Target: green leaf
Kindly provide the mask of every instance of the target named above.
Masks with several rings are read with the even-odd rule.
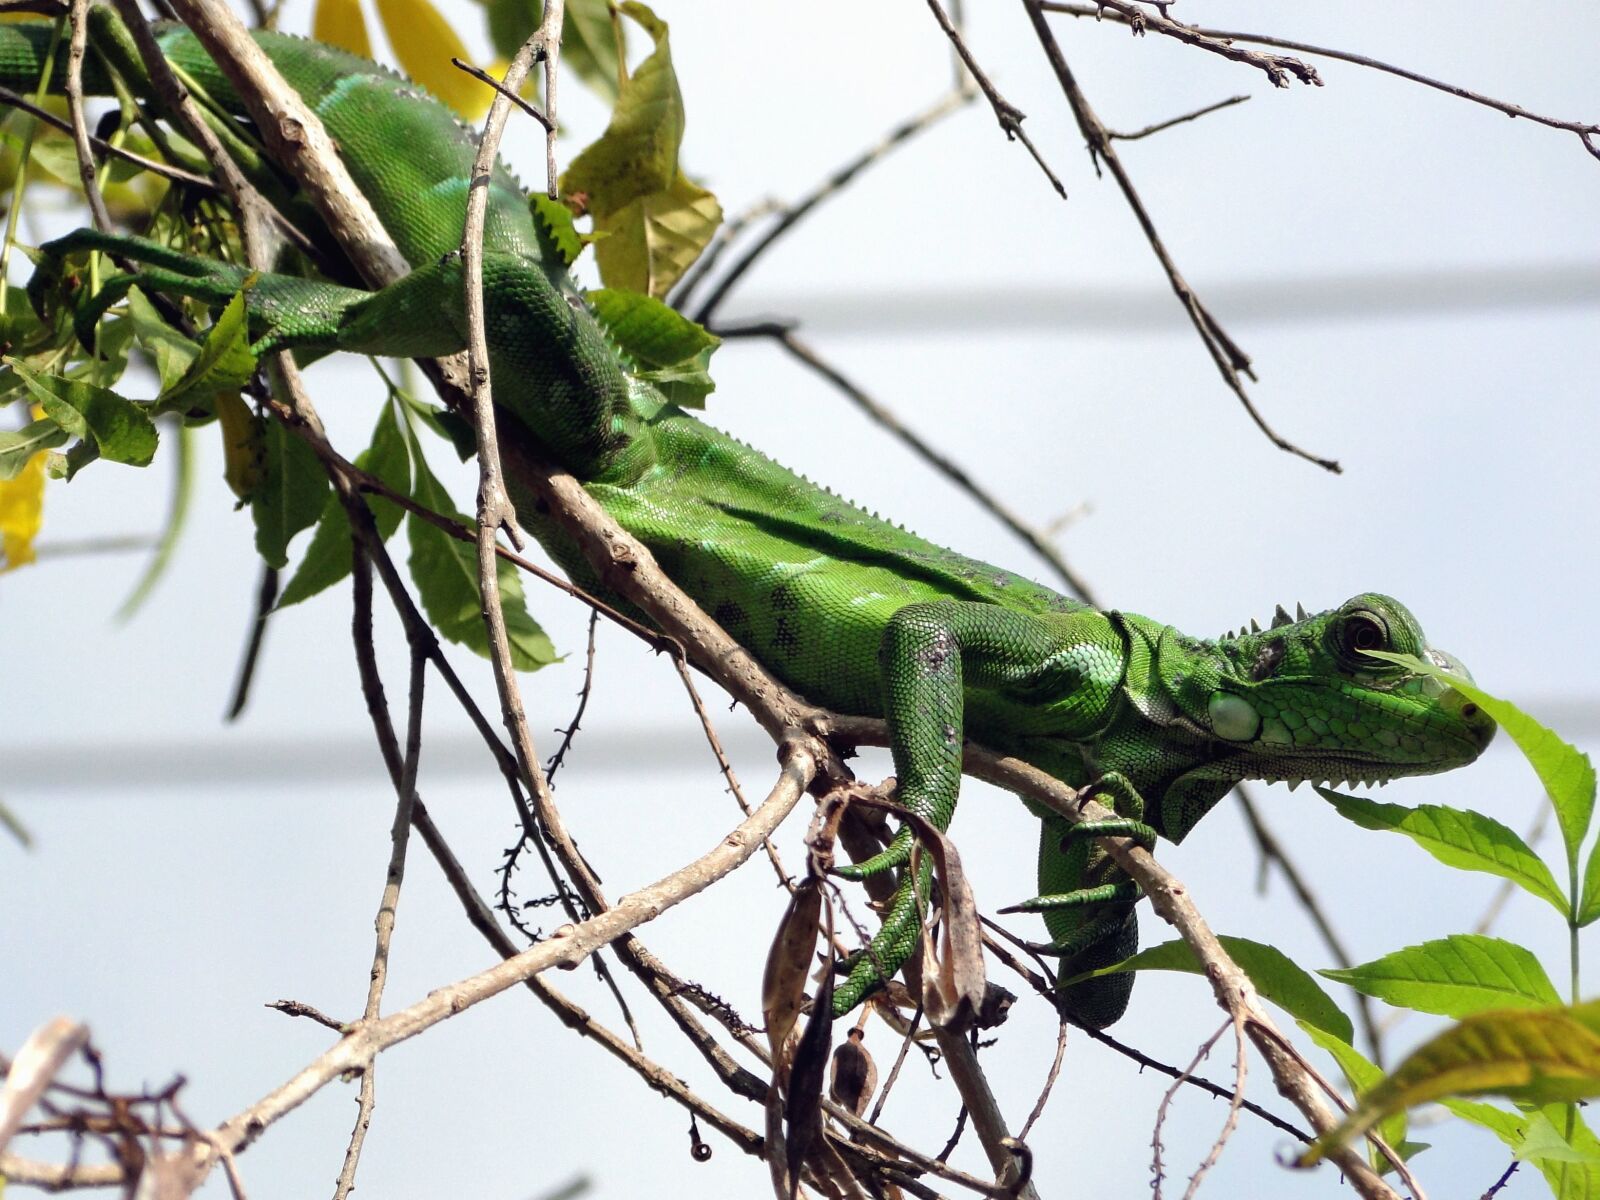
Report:
[[[1551,1114],[1558,1114],[1564,1123],[1569,1106],[1546,1106],[1530,1115],[1523,1143],[1516,1153],[1517,1157],[1530,1161],[1545,1160],[1558,1163],[1574,1163],[1600,1166],[1600,1142],[1591,1136],[1587,1139],[1574,1138],[1571,1143],[1566,1139]]]
[[[1600,1197],[1600,1164],[1595,1163],[1592,1156],[1600,1155],[1600,1142],[1584,1123],[1580,1114],[1566,1106],[1552,1106],[1530,1113],[1513,1113],[1485,1103],[1446,1099],[1441,1104],[1454,1115],[1491,1131],[1521,1160],[1531,1161],[1543,1174],[1554,1195],[1562,1200],[1595,1200]],[[1573,1130],[1570,1140],[1560,1132],[1570,1118]],[[1533,1130],[1543,1121],[1538,1134]]]
[[[607,288],[590,292],[586,298],[616,344],[639,365],[636,377],[655,383],[670,402],[689,407],[702,407],[705,396],[716,387],[708,372],[709,358],[722,341],[657,298],[634,292]]]
[[[280,420],[267,421],[263,436],[265,455],[265,471],[250,500],[256,529],[255,547],[265,563],[281,570],[287,563],[287,548],[295,535],[318,520],[330,485],[326,474],[316,454],[306,442],[289,431]]]
[[[1401,833],[1411,838],[1440,861],[1457,868],[1484,872],[1511,880],[1532,894],[1548,901],[1566,916],[1569,904],[1547,865],[1531,850],[1516,832],[1485,814],[1443,806],[1422,805],[1415,808],[1379,802],[1366,797],[1343,794],[1318,785],[1317,792],[1349,820],[1367,829]]]
[[[595,217],[595,232],[604,236],[595,242],[596,263],[605,284],[663,298],[709,243],[723,216],[715,196],[679,174],[667,190],[636,198],[617,210]]]
[[[609,102],[616,102],[620,73],[618,55],[622,31],[619,24],[615,27],[608,0],[568,0],[563,9],[562,62],[571,66],[584,82]],[[542,4],[538,15],[542,20]]]
[[[679,149],[685,125],[683,103],[671,58],[667,27],[645,5],[632,1],[619,5],[619,10],[640,24],[653,39],[655,47],[620,90],[609,124],[601,137],[577,155],[561,178],[559,187],[564,196],[584,196],[588,210],[600,214],[614,212],[635,199],[667,190],[677,173]]]
[[[108,460],[143,467],[152,460],[157,444],[157,434],[149,412],[145,407],[128,400],[109,390],[84,381],[37,374],[15,358],[7,358],[6,362],[21,376],[33,397],[44,409],[47,416],[68,433],[94,443],[100,455]]]
[[[1532,766],[1553,803],[1571,864],[1577,864],[1579,849],[1591,822],[1596,794],[1596,773],[1589,758],[1556,734],[1512,704],[1435,665],[1410,656],[1381,652],[1368,652],[1444,682],[1478,705],[1512,738]]]
[[[139,289],[130,288],[127,297],[127,305],[135,341],[152,359],[156,368],[162,393],[166,393],[182,379],[201,352],[200,345],[171,327]]]
[[[35,453],[60,446],[68,440],[68,433],[49,418],[41,418],[16,431],[0,430],[0,481],[14,479],[21,473]]]
[[[156,550],[143,573],[115,615],[120,622],[130,619],[144,603],[164,573],[181,536],[193,498],[193,473],[196,431],[180,422],[174,459],[173,491],[166,524]]]
[[[276,603],[279,609],[298,603],[337,583],[350,573],[353,563],[352,533],[346,508],[336,493],[330,493],[311,541],[301,563]],[[354,463],[403,495],[412,494],[410,453],[398,423],[393,403],[385,403],[369,447],[358,456]],[[391,501],[371,494],[365,496],[381,539],[387,540],[399,525],[403,511]]]
[[[1394,1112],[1447,1097],[1492,1094],[1536,1104],[1573,1101],[1600,1094],[1600,1000],[1565,1008],[1490,1011],[1469,1016],[1418,1048],[1362,1100],[1338,1127],[1317,1140],[1302,1156],[1298,1165],[1308,1166],[1320,1160],[1332,1146],[1343,1144]]]
[[[477,550],[473,544],[459,540],[413,513],[406,518],[411,550],[409,562],[425,611],[440,636],[465,646],[484,657],[491,656],[478,583]],[[497,563],[497,574],[513,667],[521,671],[532,671],[557,660],[552,643],[527,612],[520,578],[515,567],[501,558]],[[432,511],[466,524],[467,518],[455,511],[447,494],[419,454],[415,462],[414,498]]]
[[[1346,1040],[1303,1020],[1297,1019],[1297,1023],[1314,1043],[1332,1056],[1347,1080],[1354,1097],[1358,1100],[1377,1085],[1383,1079],[1383,1071]],[[1402,1149],[1407,1133],[1406,1113],[1400,1112],[1379,1123],[1379,1134],[1389,1146],[1405,1157],[1409,1157]],[[1387,1163],[1387,1157],[1380,1158],[1375,1153],[1373,1161]]]
[[[618,7],[651,35],[656,47],[622,88],[605,133],[577,156],[559,182],[562,195],[571,204],[593,215],[595,234],[606,235],[595,243],[597,265],[605,284],[662,298],[708,243],[722,216],[716,198],[690,181],[679,168],[679,152],[685,125],[682,99],[671,59],[667,27],[645,5],[631,1]]]
[[[1312,976],[1274,947],[1238,937],[1219,936],[1219,941],[1261,994],[1298,1019],[1331,1032],[1347,1043],[1353,1038],[1353,1028],[1350,1020]],[[1144,950],[1117,964],[1085,974],[1083,978],[1141,970],[1165,970],[1204,974],[1191,949],[1183,940],[1173,940]]]
[[[1494,1008],[1533,1008],[1559,1005],[1562,1000],[1537,958],[1528,950],[1498,938],[1463,934],[1415,945],[1354,968],[1322,970],[1318,973],[1392,1005],[1455,1018]]]
[[[160,394],[158,402],[163,411],[187,407],[208,399],[216,392],[238,392],[251,381],[258,363],[249,346],[245,291],[241,290],[232,298],[206,333],[198,353],[177,383]]]
[[[451,444],[459,459],[464,462],[476,454],[476,432],[471,423],[450,410],[430,404],[418,399],[406,388],[392,387],[392,394],[400,399],[408,412],[434,433]],[[413,450],[421,451],[413,444]]]
[[[1600,843],[1591,850],[1585,873],[1579,910],[1576,920],[1578,927],[1587,926],[1600,917]],[[1,460],[4,452],[0,452]]]
[[[567,206],[538,191],[530,193],[529,202],[537,234],[546,253],[559,258],[567,267],[571,267],[581,253],[584,243],[576,229],[572,212]]]

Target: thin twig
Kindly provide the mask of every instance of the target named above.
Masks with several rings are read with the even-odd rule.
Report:
[[[1152,1178],[1151,1187],[1154,1200],[1161,1200],[1165,1174],[1162,1133],[1173,1101],[1183,1084],[1192,1078],[1199,1065],[1207,1056],[1220,1038],[1232,1025],[1233,1021],[1225,1021],[1201,1043],[1188,1065],[1174,1077],[1173,1081],[1165,1090],[1158,1104],[1151,1139],[1152,1154],[1151,1169]],[[1230,1102],[1230,1115],[1234,1107]]]
[[[1069,1024],[1063,1019],[1058,1021],[1058,1031],[1053,1061],[1040,1094],[1017,1136],[1019,1140],[1025,1141],[1034,1124],[1042,1116],[1058,1077],[1063,1060],[1068,1038]]]
[[[715,757],[729,789],[741,811],[747,815],[751,810],[740,786],[732,765],[723,747],[714,725],[700,697],[686,660],[680,656],[674,656],[673,663],[691,701],[692,706],[701,724],[703,733]],[[769,839],[764,842],[764,850],[777,875],[779,883],[793,895],[795,889],[794,880],[784,866],[775,845]]]
[[[279,592],[279,569],[263,563],[260,570],[253,614],[249,632],[236,677],[231,700],[224,716],[225,721],[233,722],[241,715],[246,705],[268,626]]]
[[[1146,16],[1143,27],[1187,41],[1196,38],[1215,43],[1238,41],[1284,49],[1346,62],[1396,76],[1497,111],[1513,118],[1522,118],[1547,127],[1576,134],[1591,155],[1600,158],[1600,124],[1564,120],[1535,113],[1520,106],[1360,54],[1268,35],[1181,25],[1175,22],[1153,21]],[[1110,0],[1103,4],[1076,4],[1050,0],[1043,0],[1043,9],[1078,17],[1108,18],[1123,24],[1136,25]],[[1211,45],[1202,45],[1207,49],[1216,49]]]
[[[1236,1128],[1245,1090],[1248,1058],[1242,1017],[1236,1013],[1230,1024],[1235,1036],[1236,1055],[1233,1094],[1223,1126],[1207,1154],[1190,1178],[1182,1200],[1193,1200],[1204,1177],[1219,1159],[1227,1142]]]
[[[596,639],[599,613],[591,608],[587,630],[584,675],[575,712],[567,727],[559,731],[562,739],[545,766],[546,780],[551,782],[561,766],[577,732],[587,708],[592,691],[596,656]]]
[[[768,196],[734,215],[725,219],[715,232],[711,241],[685,272],[668,296],[669,305],[681,312],[686,312],[696,291],[711,275],[725,253],[752,222],[774,214],[788,211],[788,207],[774,197]]]
[[[1176,117],[1148,125],[1136,131],[1127,133],[1108,130],[1108,137],[1115,140],[1128,141],[1139,140],[1178,125],[1194,121],[1204,116],[1248,101],[1250,97],[1246,94],[1238,94]]]
[[[87,140],[96,152],[121,159],[152,173],[204,192],[216,192],[217,184],[211,179],[147,157],[90,134]],[[10,89],[0,86],[0,104],[26,112],[38,120],[62,132],[71,134],[75,132],[71,123]]]
[[[832,173],[796,204],[783,208],[777,220],[745,250],[721,277],[693,318],[702,325],[708,325],[715,317],[725,299],[742,278],[773,245],[816,208],[848,186],[859,174],[972,100],[978,92],[970,85],[953,89],[919,112],[907,118],[878,141]]]
[[[901,1040],[895,1061],[875,1101],[871,1115],[867,1119],[869,1124],[877,1126],[883,1110],[913,1043],[924,1013],[923,1006],[919,1003]]]
[[[1062,200],[1067,200],[1068,196],[1065,186],[1044,159],[1021,126],[1027,115],[1004,98],[976,62],[958,30],[937,0],[928,0],[931,11],[975,82],[989,101],[1001,128],[1009,140],[1020,140]]]
[[[1254,377],[1249,359],[1198,298],[1176,267],[1120,158],[1107,131],[1079,87],[1044,16],[1041,0],[1023,0],[1036,34],[1078,124],[1097,170],[1102,163],[1113,175],[1179,299],[1223,379],[1259,429],[1275,446],[1337,474],[1342,469],[1335,460],[1317,457],[1277,434],[1261,415],[1246,391],[1240,375]]]
[[[71,33],[65,87],[80,179],[95,228],[103,232],[110,232],[112,225],[96,176],[96,167],[85,115],[82,85],[82,72],[88,32],[88,0],[71,0]]]
[[[1014,1188],[1014,1195],[1030,1200],[1038,1200],[1037,1193],[1022,1171],[1023,1160],[1011,1145],[1017,1141],[1009,1134],[997,1101],[979,1062],[975,1048],[966,1036],[943,1027],[934,1026],[935,1035],[948,1067],[999,1183]]]
[[[542,110],[517,93],[511,90],[503,83],[488,72],[453,55],[450,61],[452,65],[495,90],[536,120],[548,133],[554,130],[554,123]]]
[[[1227,41],[1172,20],[1163,12],[1158,15],[1149,13],[1128,0],[1101,0],[1101,7],[1132,28],[1136,35],[1153,30],[1223,57],[1261,70],[1276,87],[1288,87],[1292,78],[1309,85],[1321,86],[1322,82],[1315,69],[1297,59],[1276,55],[1265,55],[1235,47]],[[1046,2],[1042,7],[1055,11],[1055,5]]]
[[[389,956],[405,868],[421,745],[421,725],[427,657],[420,647],[413,645],[411,652],[407,734],[404,762],[397,791],[396,811],[391,827],[391,852],[380,903],[374,923],[376,940],[363,1019],[371,1022],[379,1016],[383,992],[387,981]],[[358,1114],[336,1184],[334,1200],[344,1200],[354,1187],[357,1168],[375,1104],[375,1061],[364,1068],[358,1096]],[[358,612],[356,623],[364,622],[368,639],[371,633],[371,602],[370,568],[357,536],[351,545],[354,556],[353,575],[366,580],[365,586],[356,588],[356,596],[365,598],[365,614]]]

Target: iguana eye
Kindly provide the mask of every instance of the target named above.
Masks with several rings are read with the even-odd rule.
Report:
[[[1363,652],[1375,650],[1386,650],[1390,648],[1390,637],[1387,624],[1381,616],[1369,610],[1358,609],[1343,616],[1333,631],[1333,647],[1337,656],[1345,665],[1360,669],[1372,668],[1376,662]]]

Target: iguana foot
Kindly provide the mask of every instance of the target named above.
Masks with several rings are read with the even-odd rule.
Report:
[[[835,866],[832,873],[839,877],[856,883],[882,873],[905,865],[909,860],[913,837],[910,827],[903,825],[885,850],[860,863]]]
[[[922,922],[922,911],[931,886],[933,864],[924,856],[917,871],[915,888],[909,875],[903,879],[893,895],[881,926],[868,948],[853,956],[846,979],[834,989],[832,1011],[836,1018],[846,1014],[870,994],[884,985],[900,968],[917,948]]]

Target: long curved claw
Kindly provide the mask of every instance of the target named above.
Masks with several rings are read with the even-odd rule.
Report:
[[[1111,835],[1131,838],[1147,851],[1154,849],[1158,836],[1156,830],[1146,822],[1130,818],[1114,818],[1101,821],[1089,821],[1071,825],[1060,837],[1061,850],[1065,850],[1071,843],[1088,838]]]
[[[856,883],[889,870],[904,866],[909,860],[913,837],[910,827],[903,825],[886,849],[861,863],[833,867],[833,874]]]
[[[1130,903],[1138,900],[1143,893],[1132,879],[1096,887],[1079,889],[1070,892],[1037,896],[998,910],[1002,914],[1029,912],[1045,912],[1110,903]]]

